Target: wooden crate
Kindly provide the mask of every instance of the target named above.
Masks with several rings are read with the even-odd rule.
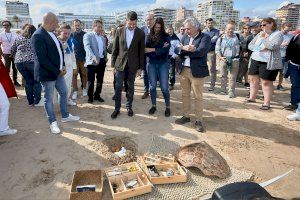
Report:
[[[151,183],[147,177],[147,176],[135,161],[132,163],[128,163],[121,165],[113,167],[107,168],[104,170],[108,179],[109,184],[113,199],[116,200],[120,200],[152,192],[153,185]],[[125,186],[127,182],[127,181],[135,179],[138,181],[138,186],[134,188],[130,189]],[[114,171],[116,169],[121,169],[121,174],[110,176],[110,172]],[[114,185],[116,184],[121,191],[114,191],[113,185]],[[128,169],[132,168],[132,167],[138,170],[135,171],[129,171]]]
[[[187,182],[187,170],[183,167],[178,164],[180,163],[175,162],[161,163],[163,164],[154,163],[156,164],[145,162],[143,155],[138,157],[138,162],[143,170],[145,172],[149,179],[151,183],[156,184],[163,184],[176,183]],[[177,172],[172,176],[168,176],[161,174],[161,175],[157,177],[151,176],[148,167],[150,166],[155,166],[155,168],[159,171],[165,171],[169,169],[174,169],[173,171]]]
[[[75,171],[71,187],[70,200],[100,200],[102,199],[103,179],[103,172],[100,170],[83,170],[81,171]],[[77,192],[76,189],[77,186],[82,186],[84,185],[96,185],[96,190],[95,192],[91,191],[83,192]]]

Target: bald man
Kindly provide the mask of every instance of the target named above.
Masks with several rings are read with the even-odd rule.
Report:
[[[54,92],[55,87],[59,94],[59,104],[62,117],[61,122],[78,121],[80,118],[77,116],[73,116],[68,112],[67,101],[68,100],[67,95],[68,94],[64,76],[66,73],[66,69],[64,61],[64,56],[62,46],[61,44],[53,32],[58,26],[58,20],[56,15],[50,12],[44,15],[43,20],[42,26],[33,34],[31,41],[32,47],[36,55],[35,64],[35,79],[41,82],[45,89],[45,109],[48,119],[50,126],[51,133],[55,134],[59,134],[60,130],[57,123],[54,110],[53,98]]]

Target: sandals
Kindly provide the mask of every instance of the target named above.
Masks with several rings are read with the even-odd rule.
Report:
[[[269,110],[270,108],[271,107],[267,105],[263,105],[259,108],[262,110]]]

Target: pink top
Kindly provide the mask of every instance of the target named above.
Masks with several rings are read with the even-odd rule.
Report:
[[[2,50],[3,54],[11,54],[11,48],[14,42],[17,37],[18,36],[14,33],[10,32],[11,33],[7,33],[4,31],[0,33],[0,43]]]

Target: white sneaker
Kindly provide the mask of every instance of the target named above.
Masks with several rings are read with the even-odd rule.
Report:
[[[82,93],[83,91],[83,97],[87,96],[87,89],[83,89]]]
[[[71,106],[75,106],[77,104],[71,99],[68,100],[68,105]]]
[[[8,129],[4,131],[0,131],[0,136],[2,136],[13,135],[17,133],[17,130],[16,129],[12,129],[8,128]]]
[[[44,105],[44,101],[45,101],[44,97],[42,97],[39,102],[40,103],[33,105],[39,107],[43,107]]]
[[[55,121],[51,123],[50,126],[51,133],[56,134],[60,134],[60,130],[56,121]]]
[[[291,121],[300,121],[300,113],[296,113],[298,112],[295,113],[291,115],[287,116],[287,119]]]
[[[72,100],[76,100],[77,98],[77,91],[74,91],[72,95]]]
[[[74,116],[70,114],[69,115],[67,118],[62,118],[61,121],[64,122],[77,121],[81,118],[78,116]]]

